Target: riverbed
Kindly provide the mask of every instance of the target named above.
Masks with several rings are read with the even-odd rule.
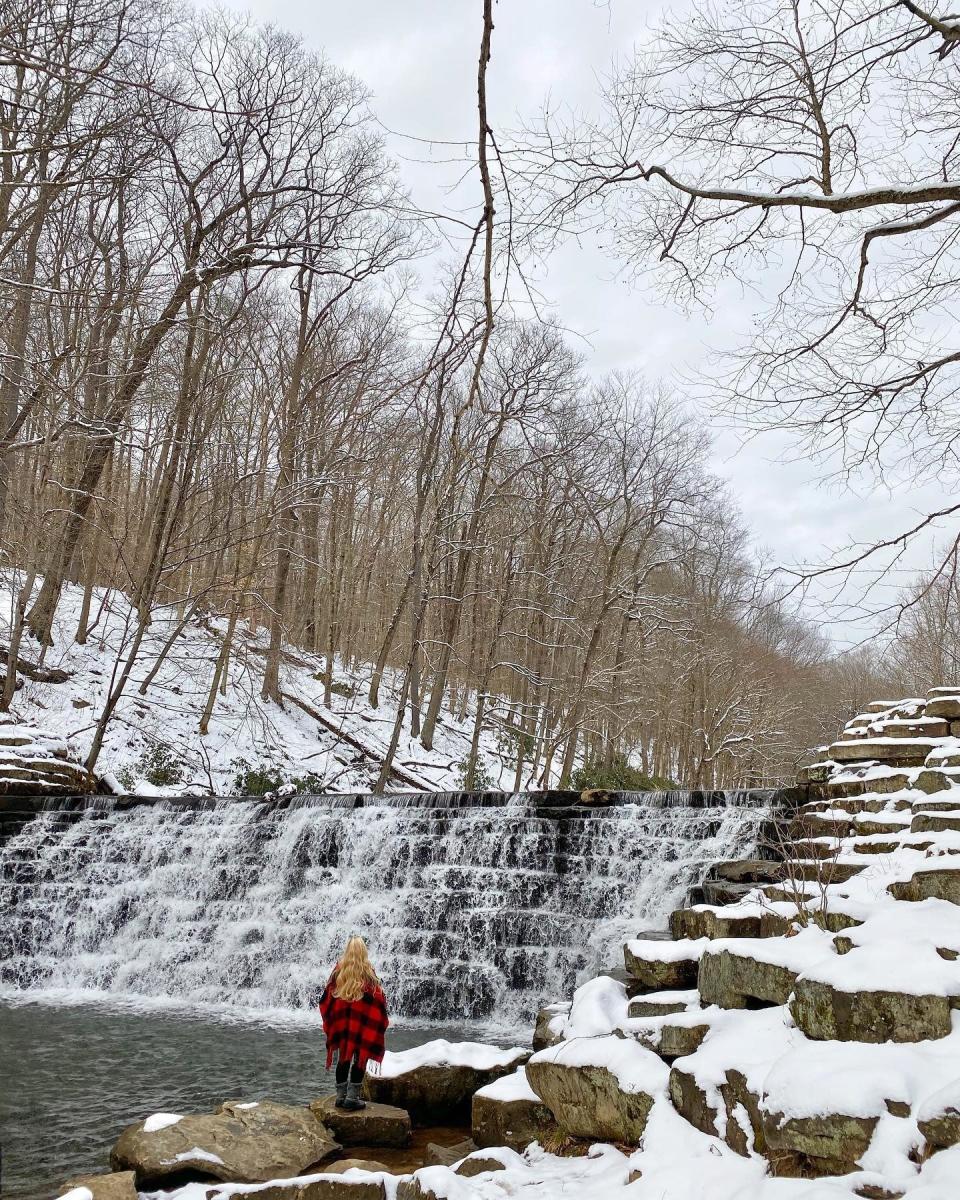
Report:
[[[158,1111],[182,1113],[211,1110],[224,1101],[268,1099],[300,1105],[333,1089],[331,1075],[326,1071],[322,1029],[313,1014],[274,1014],[266,1018],[182,1009],[156,1011],[96,1003],[72,1004],[0,1000],[0,1143],[3,1152],[0,1191],[5,1200],[49,1200],[70,1176],[107,1169],[109,1149],[125,1126]],[[461,1026],[392,1026],[387,1035],[387,1048],[398,1051],[434,1038],[499,1040]]]

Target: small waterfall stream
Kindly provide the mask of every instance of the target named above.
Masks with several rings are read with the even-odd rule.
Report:
[[[606,810],[546,808],[529,796],[492,796],[482,804],[456,793],[441,797],[310,797],[282,803],[240,799],[190,803],[161,801],[129,807],[112,799],[54,802],[0,847],[0,987],[25,992],[105,993],[119,999],[171,999],[192,1004],[227,1004],[249,1009],[296,1009],[311,1005],[347,935],[358,932],[368,940],[395,1014],[434,1021],[483,1020],[512,1025],[529,1020],[540,1002],[565,997],[584,973],[617,963],[623,938],[661,923],[713,861],[749,854],[767,812],[771,793],[632,794]]]

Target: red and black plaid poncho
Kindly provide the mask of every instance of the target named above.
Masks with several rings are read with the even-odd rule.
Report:
[[[326,1036],[327,1052],[326,1069],[332,1066],[334,1050],[342,1063],[350,1061],[356,1056],[359,1069],[365,1069],[368,1061],[382,1062],[385,1050],[385,1033],[389,1023],[384,992],[379,986],[366,987],[360,1000],[349,1002],[334,995],[337,972],[335,968],[318,1003]]]

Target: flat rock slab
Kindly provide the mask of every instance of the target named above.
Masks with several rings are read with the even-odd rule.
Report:
[[[77,1188],[85,1188],[90,1192],[94,1200],[137,1200],[135,1173],[131,1171],[93,1175],[73,1179],[63,1186],[60,1194],[64,1195]]]
[[[364,1146],[404,1148],[409,1145],[412,1135],[412,1125],[410,1115],[405,1109],[381,1103],[368,1102],[363,1110],[349,1111],[335,1108],[335,1096],[328,1096],[312,1102],[309,1106],[310,1110],[331,1132],[336,1140],[344,1146]]]
[[[232,1182],[259,1183],[296,1176],[336,1154],[341,1148],[318,1118],[309,1109],[264,1102],[253,1104],[227,1103],[215,1114],[186,1116],[149,1131],[142,1122],[125,1129],[109,1156],[114,1171],[134,1170],[138,1186],[192,1173],[201,1178]]]
[[[877,761],[901,766],[910,765],[920,765],[928,753],[936,747],[938,743],[927,738],[867,738],[851,741],[839,741],[829,747],[827,753],[831,759],[838,762],[861,761]]]
[[[951,1003],[947,997],[936,995],[915,995],[881,990],[859,991],[843,991],[823,981],[801,977],[796,982],[790,1008],[795,1024],[810,1038],[827,1041],[854,1041],[870,1043],[896,1042],[909,1043],[947,1037],[951,1031]]]
[[[449,1145],[442,1145],[435,1143],[428,1143],[424,1157],[424,1166],[439,1165],[450,1167],[479,1148],[472,1138]]]
[[[473,1093],[495,1080],[512,1073],[530,1057],[530,1052],[524,1051],[497,1065],[483,1068],[459,1064],[420,1065],[401,1073],[384,1077],[367,1074],[364,1081],[364,1094],[367,1099],[406,1110],[414,1126],[470,1124]]]

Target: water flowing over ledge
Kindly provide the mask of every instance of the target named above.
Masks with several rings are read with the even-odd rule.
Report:
[[[0,934],[0,984],[37,993],[67,988],[115,995],[267,1009],[301,1009],[312,1004],[347,934],[367,936],[396,1014],[430,1020],[494,1020],[508,1024],[529,1020],[539,1003],[566,995],[582,975],[616,961],[623,939],[662,921],[714,861],[749,854],[777,794],[765,790],[734,793],[647,793],[618,795],[610,808],[575,807],[576,793],[522,795],[468,794],[145,800],[138,798],[88,797],[41,801],[39,812],[0,844],[0,908],[8,915]]]

